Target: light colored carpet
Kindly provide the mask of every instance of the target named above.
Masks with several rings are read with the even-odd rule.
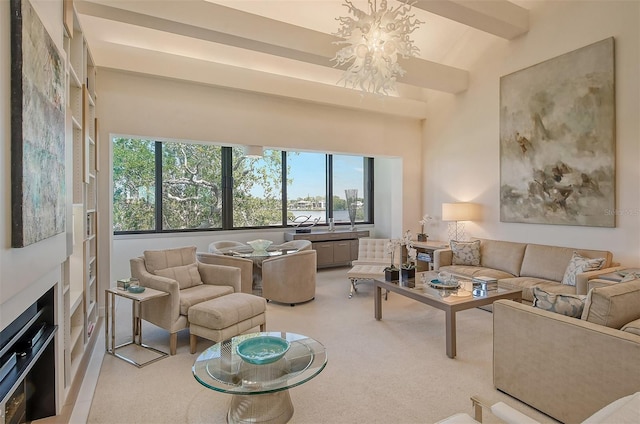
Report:
[[[486,311],[475,309],[458,313],[457,359],[449,359],[445,353],[444,313],[393,293],[383,304],[383,319],[377,322],[373,317],[373,289],[371,283],[360,283],[358,293],[348,300],[349,285],[346,275],[348,267],[319,271],[315,301],[293,307],[269,302],[267,309],[267,330],[295,332],[315,338],[327,347],[328,365],[319,375],[306,383],[290,390],[295,410],[291,423],[432,423],[455,413],[464,412],[472,414],[470,396],[476,394],[492,402],[503,401],[533,418],[547,423],[553,420],[495,389],[492,383],[492,314]],[[225,423],[230,396],[203,387],[192,376],[191,368],[198,354],[211,345],[210,341],[200,339],[197,354],[189,354],[188,332],[179,333],[177,355],[163,359],[140,369],[110,355],[105,354],[88,419],[88,423]],[[168,351],[168,333],[145,322],[143,342]],[[118,306],[118,337],[122,343],[129,328],[131,307],[123,303]],[[500,422],[489,414],[484,422]]]

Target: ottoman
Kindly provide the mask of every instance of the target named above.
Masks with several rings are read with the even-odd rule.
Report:
[[[217,342],[229,339],[260,325],[260,331],[266,331],[266,300],[261,297],[245,293],[232,293],[200,303],[189,308],[188,315],[190,338],[190,352],[195,354],[198,336]]]

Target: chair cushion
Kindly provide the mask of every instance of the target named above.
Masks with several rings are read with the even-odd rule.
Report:
[[[452,265],[465,265],[480,266],[480,240],[477,240],[469,242],[464,242],[451,240],[450,244],[453,255],[452,260]]]
[[[620,329],[626,324],[640,318],[640,283],[640,279],[628,282],[615,284],[605,287],[598,287],[594,288],[589,291],[582,319],[597,324],[613,328]]]
[[[198,285],[203,284],[198,268],[197,263],[186,265],[162,269],[155,272],[155,275],[170,278],[177,281],[181,290]]]
[[[193,306],[206,301],[230,294],[234,293],[233,287],[229,286],[221,286],[206,284],[191,287],[180,291],[180,314],[187,316],[189,309]]]
[[[191,246],[189,247],[184,247],[171,249],[157,250],[148,250],[144,251],[145,267],[150,273],[155,274],[157,270],[186,265],[196,263],[196,246]]]
[[[573,286],[576,286],[576,275],[585,272],[599,270],[605,264],[605,258],[586,258],[574,251],[571,259],[566,269],[562,280],[562,284]]]

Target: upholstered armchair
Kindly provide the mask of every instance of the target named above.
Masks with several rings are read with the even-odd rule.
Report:
[[[274,247],[282,250],[289,249],[297,249],[298,251],[311,250],[312,248],[312,242],[308,240],[293,240],[286,242]]]
[[[262,296],[269,301],[274,301],[283,303],[287,303],[293,306],[297,303],[305,302],[314,299],[316,286],[316,273],[317,259],[315,250],[306,250],[288,254],[269,258],[262,261]]]
[[[241,272],[239,268],[201,263],[196,260],[196,246],[162,250],[146,250],[142,256],[130,260],[131,276],[139,279],[140,285],[169,293],[170,295],[146,301],[141,311],[141,318],[154,324],[170,332],[170,354],[175,355],[177,346],[177,332],[188,327],[188,313],[189,307],[198,303],[232,293],[241,291]]]
[[[247,244],[240,242],[228,240],[222,240],[218,241],[215,241],[209,244],[208,249],[209,253],[214,253],[221,254],[226,253],[229,249],[234,248],[251,248]]]

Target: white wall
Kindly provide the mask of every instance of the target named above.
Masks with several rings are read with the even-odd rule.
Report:
[[[467,232],[474,236],[575,247],[606,249],[614,252],[614,260],[634,267],[640,265],[640,166],[639,91],[640,3],[635,1],[550,1],[546,2],[531,2],[530,31],[516,40],[508,41],[496,39],[483,44],[475,43],[475,49],[465,48],[467,67],[470,71],[470,89],[457,96],[434,94],[429,103],[428,121],[424,129],[424,210],[436,216],[441,216],[441,203],[453,201],[473,201],[482,204],[484,217],[482,221],[467,224]],[[501,223],[499,211],[499,83],[500,77],[612,36],[615,37],[617,148],[616,157],[616,208],[620,213],[616,228]],[[445,226],[441,226],[439,238],[446,238]],[[471,33],[467,43],[474,44]]]
[[[373,156],[377,158],[375,176],[375,215],[377,234],[384,237],[399,236],[404,228],[416,231],[421,214],[421,121],[399,118],[346,109],[342,109],[179,81],[105,69],[98,69],[98,109],[100,140],[110,140],[111,134],[203,141],[240,145],[253,144],[274,148],[316,151]],[[116,237],[111,254],[111,276],[101,276],[102,280],[112,281],[129,275],[129,259],[142,253],[145,249],[181,246],[192,244],[204,250],[212,240],[226,238],[249,240],[261,237],[282,241],[282,230],[262,232],[207,233],[194,235],[144,236]],[[110,143],[101,143],[100,199],[111,199],[110,176]],[[111,226],[105,219],[100,224],[101,234],[109,234]],[[109,241],[103,236],[100,246],[109,249]],[[98,209],[108,211],[111,207],[103,202]]]
[[[20,249],[11,249],[11,148],[10,101],[11,97],[10,6],[9,1],[0,1],[0,99],[0,118],[2,123],[0,128],[0,185],[2,192],[0,199],[0,239],[2,243],[0,250],[0,330],[5,327],[48,289],[61,280],[61,263],[67,258],[66,242],[67,234],[61,234]],[[39,0],[31,2],[63,56],[62,0],[49,1]]]

